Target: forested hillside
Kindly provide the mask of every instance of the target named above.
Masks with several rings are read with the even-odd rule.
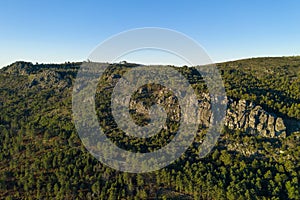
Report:
[[[280,57],[276,58],[254,58],[217,64],[223,79],[228,97],[227,123],[216,146],[206,158],[199,158],[197,150],[206,129],[199,128],[198,136],[191,147],[177,160],[166,168],[151,173],[135,174],[120,172],[105,166],[91,155],[81,143],[72,120],[72,93],[74,81],[81,63],[47,64],[35,64],[24,62],[17,62],[0,69],[0,199],[166,199],[300,199],[300,57]],[[106,134],[117,145],[125,149],[137,152],[153,151],[168,143],[178,128],[176,120],[172,121],[151,141],[139,139],[129,138],[116,127],[110,112],[110,97],[114,86],[125,72],[136,65],[124,62],[123,64],[111,64],[105,75],[100,79],[96,96],[96,108],[101,126],[106,130]],[[184,66],[174,68],[183,74],[189,81],[199,97],[207,93],[206,88],[199,73],[195,69]],[[147,105],[138,107],[140,101],[147,101],[141,90],[135,93],[132,102],[132,116],[138,124],[147,123],[148,115],[142,111],[147,110]],[[156,91],[165,90],[156,85],[146,85],[147,90]],[[240,122],[241,109],[248,112],[242,126]],[[158,96],[154,94],[153,102],[158,99],[166,100],[172,95]],[[207,124],[207,112],[202,111],[202,124]]]

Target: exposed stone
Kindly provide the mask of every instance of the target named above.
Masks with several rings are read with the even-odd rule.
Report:
[[[271,137],[274,137],[275,135],[275,129],[274,125],[275,121],[275,117],[273,115],[269,115],[268,119],[267,128],[268,131]]]
[[[285,137],[286,131],[286,127],[282,118],[278,117],[277,116],[266,111],[260,106],[248,101],[244,100],[238,100],[228,99],[226,115],[225,120],[225,125],[230,129],[236,129],[248,132],[250,134],[254,134],[258,133],[265,137],[277,137],[275,136]],[[203,127],[209,127],[211,118],[211,106],[209,98],[209,95],[202,94],[203,99],[199,100],[198,120],[199,124]],[[160,98],[168,91],[159,91],[158,96],[160,97],[158,102],[163,104],[164,102],[167,106],[167,112],[172,113],[174,117],[173,116],[173,120],[180,120],[180,116],[178,112],[180,106],[174,107],[176,97],[171,96],[164,98]],[[144,105],[137,102],[133,102],[132,106],[139,112],[149,112],[143,108]],[[190,113],[184,113],[182,117],[189,118]],[[137,91],[142,94],[146,91],[142,90]]]
[[[256,132],[266,137],[277,137],[275,136],[285,137],[286,133],[286,127],[282,118],[278,117],[275,115],[266,111],[260,106],[248,101],[244,100],[239,100],[237,101],[230,99],[228,101],[228,106],[226,115],[225,120],[225,125],[230,129],[237,129],[249,132],[251,134]],[[200,123],[201,123],[207,126],[209,125],[210,107],[208,106],[203,106],[202,107],[200,103]]]
[[[286,133],[286,127],[284,123],[282,118],[277,118],[276,120],[275,129],[276,133],[275,131],[276,136],[278,136],[282,134],[283,135],[287,134]]]
[[[230,100],[228,105],[227,116],[225,121],[225,125],[232,129],[238,129],[251,132],[256,131],[262,135],[266,137],[285,136],[286,132],[286,127],[282,118],[278,117],[273,114],[271,114],[262,109],[262,107],[251,102],[246,102],[248,101],[242,100],[236,101]],[[248,131],[252,129],[254,131]]]

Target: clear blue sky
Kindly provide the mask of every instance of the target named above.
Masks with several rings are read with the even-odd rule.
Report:
[[[93,48],[110,36],[129,29],[144,27],[162,27],[176,30],[190,36],[203,46],[214,62],[248,57],[269,56],[300,55],[300,1],[294,0],[287,1],[265,0],[238,1],[228,0],[190,1],[176,0],[148,1],[144,0],[112,1],[76,1],[12,0],[3,0],[0,4],[0,66],[4,66],[18,60],[22,60],[34,62],[55,63],[69,61],[81,61],[86,59]]]

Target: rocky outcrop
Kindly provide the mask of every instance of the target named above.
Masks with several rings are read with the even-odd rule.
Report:
[[[260,134],[265,137],[286,137],[286,127],[283,119],[279,117],[272,113],[269,113],[263,109],[260,105],[256,105],[252,102],[244,100],[238,100],[228,99],[226,115],[225,120],[225,125],[230,129],[235,130],[239,130],[244,131],[250,134]],[[211,116],[211,105],[209,102],[209,95],[205,94],[202,94],[203,99],[199,103],[199,110],[198,114],[199,124],[203,127],[209,127]],[[179,120],[180,116],[173,111],[179,110],[179,107],[169,106],[176,103],[173,96],[162,97],[162,95],[158,95],[158,103],[161,104],[165,103],[167,107],[166,110],[168,112],[172,112],[173,116],[171,116],[172,120]],[[142,102],[137,100],[133,100],[135,101],[131,101],[131,107],[136,109],[137,112],[147,114],[147,110]],[[184,117],[188,117],[189,113],[183,113]],[[145,93],[141,89],[138,93]]]
[[[235,101],[230,99],[228,103],[228,107],[225,122],[226,126],[231,129],[237,129],[246,131],[250,132],[251,131],[255,131],[261,134],[266,137],[274,137],[278,136],[285,137],[286,135],[286,127],[282,118],[276,116],[275,114],[269,113],[260,106],[253,103],[245,100],[241,100]]]
[[[16,62],[4,68],[4,71],[7,73],[11,74],[24,75],[28,75],[34,71],[36,70],[36,65],[35,67],[32,63],[28,62],[18,61],[20,62]]]

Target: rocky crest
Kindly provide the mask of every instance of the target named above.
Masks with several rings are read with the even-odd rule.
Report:
[[[233,130],[237,130],[246,131],[247,133],[254,134],[258,133],[265,137],[286,137],[286,126],[283,119],[279,117],[272,113],[269,113],[263,109],[260,105],[256,105],[252,102],[244,100],[237,100],[229,99],[227,103],[227,108],[225,120],[225,126]],[[209,95],[203,93],[203,99],[199,103],[199,124],[203,127],[209,127],[211,116],[211,105],[209,102]],[[165,93],[161,91],[157,93],[158,99],[157,104],[166,104],[166,111],[174,115],[171,116],[172,120],[178,121],[180,117],[178,110],[179,110],[179,105],[176,106],[176,100],[173,96],[163,97],[159,93]],[[148,116],[146,107],[144,103],[139,100],[132,100],[130,104],[131,107],[135,108],[137,113],[142,113],[146,116]],[[145,90],[140,90],[139,93],[143,94]],[[184,113],[182,114],[187,115],[183,117],[188,117],[189,113]]]
[[[28,75],[37,70],[37,67],[31,63],[30,62],[26,62],[21,61],[17,62],[16,62],[4,68],[4,71],[10,74],[24,75]]]
[[[244,100],[233,101],[231,98],[228,103],[228,107],[225,121],[225,125],[230,129],[237,129],[247,131],[256,131],[266,137],[273,137],[277,136],[284,137],[286,136],[286,127],[282,118],[278,117],[274,114],[269,113],[265,111],[262,107],[251,102]]]

